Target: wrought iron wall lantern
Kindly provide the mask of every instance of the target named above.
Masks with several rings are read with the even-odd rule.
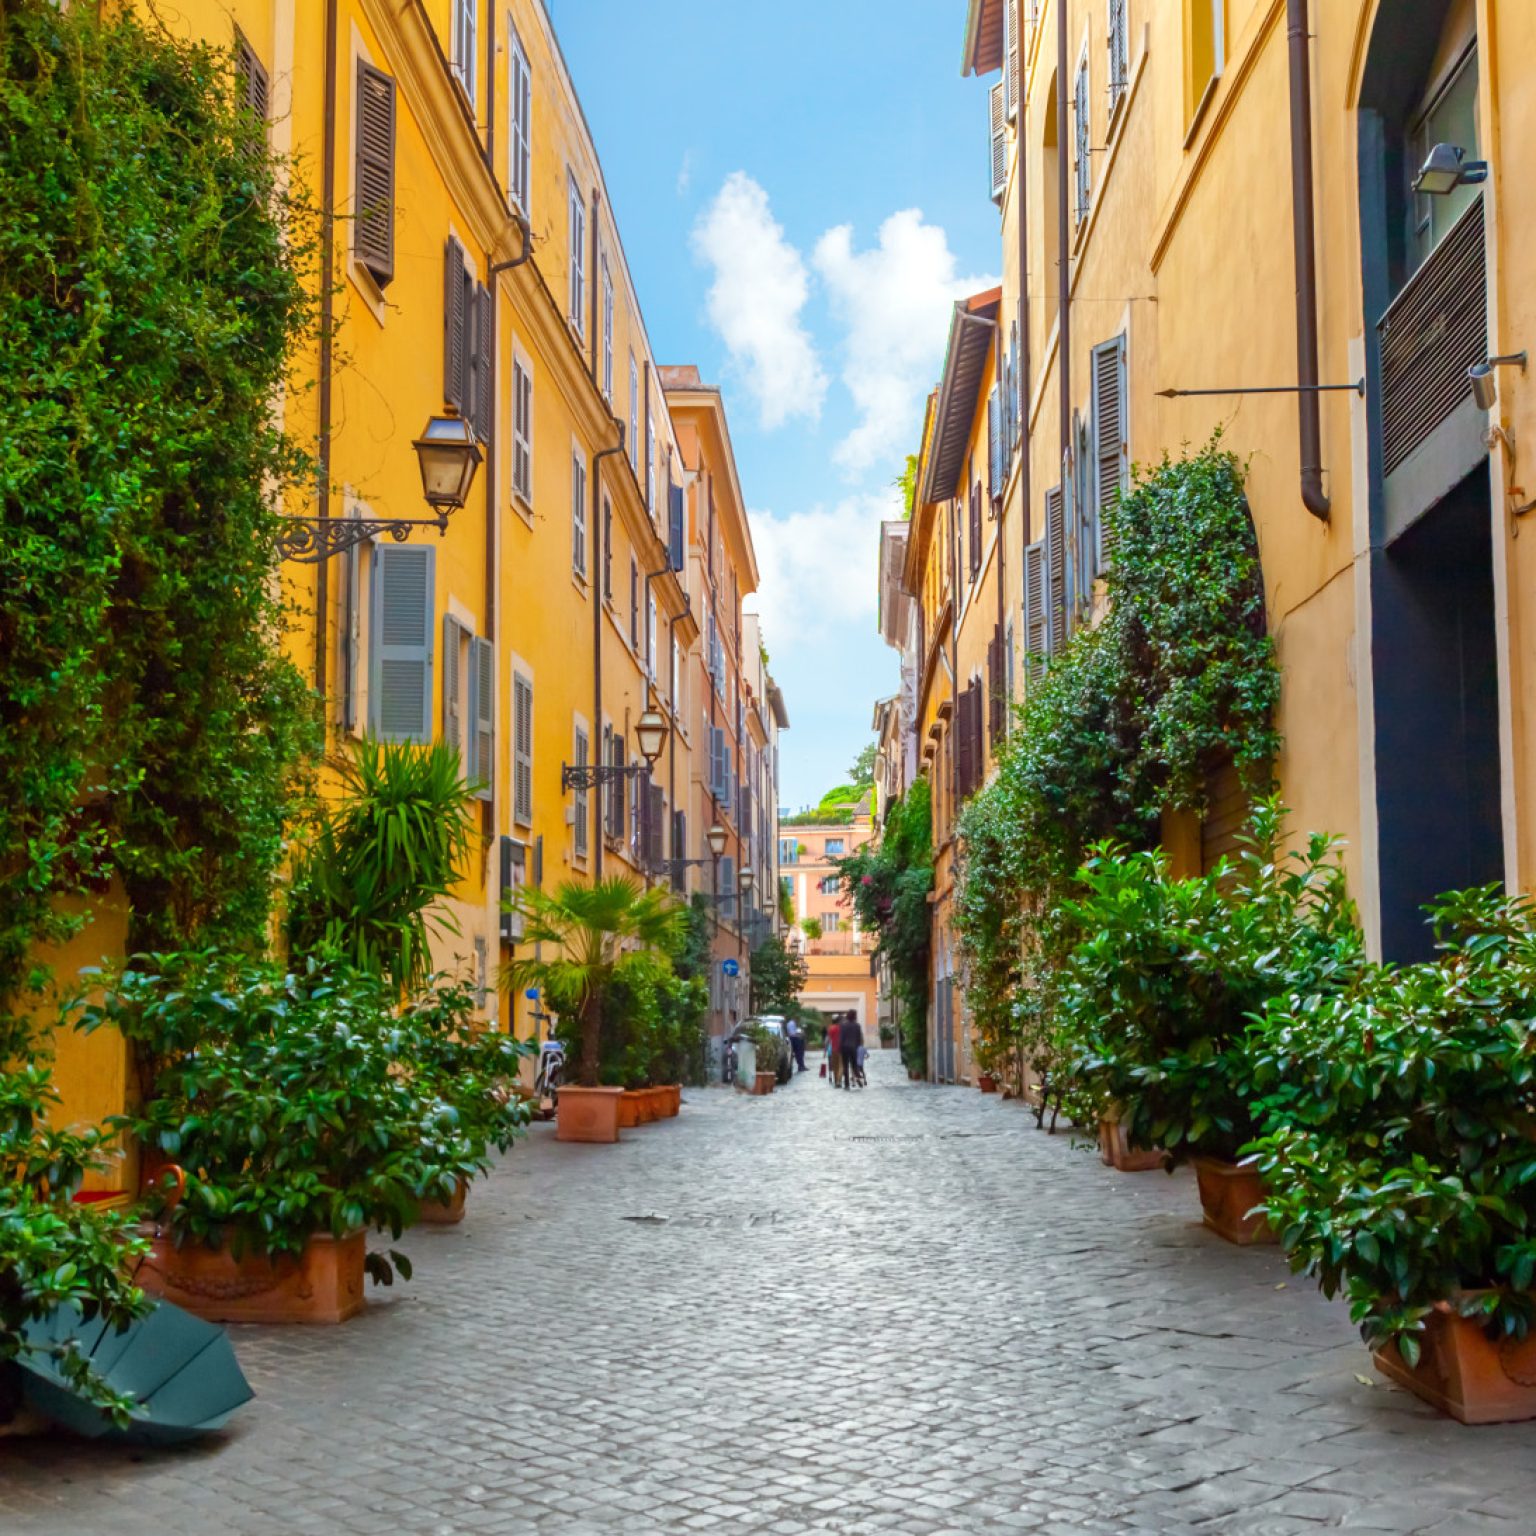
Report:
[[[657,710],[648,708],[640,717],[634,730],[644,762],[636,764],[593,764],[574,766],[562,763],[561,778],[562,792],[572,789],[589,790],[618,780],[648,776],[664,748],[669,728],[663,716]]]
[[[354,546],[386,536],[397,542],[405,542],[414,528],[435,528],[441,537],[447,530],[449,515],[465,504],[482,456],[469,423],[456,413],[430,417],[421,437],[412,444],[418,456],[424,498],[438,515],[429,519],[283,517],[277,541],[280,557],[300,563],[319,563]]]

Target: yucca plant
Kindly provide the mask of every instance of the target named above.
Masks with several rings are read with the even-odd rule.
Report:
[[[473,848],[474,834],[470,813],[477,787],[464,779],[459,751],[441,741],[427,746],[365,739],[355,744],[342,769],[343,793],[339,802],[327,808],[296,869],[289,909],[288,935],[294,954],[335,954],[361,971],[388,978],[398,989],[421,990],[431,973],[430,938],[435,934],[458,934],[457,923],[442,904],[466,870]]]
[[[662,887],[646,889],[627,877],[614,877],[589,884],[568,880],[551,893],[532,886],[523,888],[508,905],[525,920],[519,947],[532,952],[516,956],[501,969],[500,984],[512,988],[537,987],[554,1011],[578,1018],[580,1027],[579,1085],[597,1087],[601,1069],[603,1000],[617,977],[663,976],[672,973],[671,957],[684,941],[687,925],[686,910]]]

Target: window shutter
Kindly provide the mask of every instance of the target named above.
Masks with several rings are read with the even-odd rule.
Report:
[[[1019,98],[1019,71],[1020,49],[1018,0],[1005,0],[1004,16],[1005,25],[1004,80],[1007,119],[1010,123],[1016,120]]]
[[[443,397],[446,404],[463,414],[469,405],[466,398],[468,295],[469,284],[465,268],[465,253],[457,239],[450,236],[445,249],[444,322],[444,380]]]
[[[526,825],[532,822],[533,691],[531,682],[521,675],[515,675],[513,683],[514,737],[514,820]]]
[[[971,688],[967,686],[959,695],[954,721],[956,736],[956,782],[957,800],[964,800],[970,794],[972,771],[971,761],[972,745],[972,735],[970,725]]]
[[[358,260],[382,287],[394,276],[394,222],[396,107],[394,79],[359,59],[357,78],[357,110],[354,197],[355,225],[354,248]]]
[[[259,58],[246,38],[236,28],[235,39],[235,59],[237,100],[265,125],[269,108],[269,77]]]
[[[672,816],[671,837],[671,874],[673,888],[680,892],[685,889],[686,867],[681,861],[686,858],[686,812],[674,811]]]
[[[473,638],[470,645],[470,705],[474,726],[471,754],[474,776],[479,782],[478,798],[490,802],[494,797],[495,755],[494,725],[495,709],[495,648],[488,639]]]
[[[648,869],[659,869],[663,862],[664,854],[665,797],[660,784],[648,783],[646,787],[649,807],[648,832],[645,859]]]
[[[987,405],[988,492],[990,500],[995,501],[1001,497],[1003,488],[1002,478],[999,472],[999,454],[1002,438],[998,417],[999,394],[995,386],[988,394]]]
[[[584,857],[588,854],[589,836],[589,799],[587,790],[578,788],[573,793],[573,835],[574,852],[577,857]],[[575,766],[582,769],[588,766],[590,747],[587,732],[579,727],[575,730]]]
[[[1113,527],[1106,523],[1106,512],[1116,507],[1129,479],[1127,458],[1125,338],[1123,334],[1094,348],[1092,355],[1092,380],[1096,525],[1095,570],[1103,571],[1113,540]]]
[[[1045,657],[1049,654],[1049,623],[1046,599],[1046,545],[1044,540],[1027,545],[1024,554],[1024,593],[1025,615],[1026,679],[1031,686],[1043,674]]]
[[[1046,533],[1046,573],[1047,653],[1053,655],[1064,649],[1067,627],[1067,591],[1065,511],[1062,488],[1056,485],[1045,493]]]
[[[472,423],[476,437],[482,445],[490,444],[494,420],[495,380],[495,352],[490,291],[483,285],[475,285],[473,292],[475,321],[474,392]]]
[[[1002,741],[1006,713],[1003,669],[1003,639],[1001,626],[995,626],[988,650],[988,731],[991,744],[994,750]]]
[[[999,82],[989,89],[990,159],[990,195],[993,201],[1000,204],[1005,193],[1007,176],[1007,116],[1003,82]]]
[[[461,627],[455,618],[445,615],[443,622],[443,659],[442,728],[444,741],[460,754],[464,769],[468,772],[468,763],[463,754],[463,735],[461,717],[463,689],[460,673]]]
[[[379,546],[374,549],[370,700],[374,733],[384,741],[430,741],[431,735],[432,672],[435,595],[435,550],[429,546]]]
[[[971,488],[969,514],[969,545],[968,556],[970,576],[973,580],[980,570],[981,558],[982,526],[981,487],[979,481],[974,483]]]
[[[530,372],[521,360],[515,358],[513,366],[513,458],[512,481],[514,493],[530,503],[532,498],[531,458],[532,452],[532,380]]]
[[[673,571],[681,571],[684,567],[684,488],[672,482],[669,473],[668,492],[669,514],[669,560]]]

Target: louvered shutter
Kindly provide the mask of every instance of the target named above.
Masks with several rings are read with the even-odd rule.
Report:
[[[475,637],[470,644],[470,708],[473,719],[473,730],[471,756],[474,776],[479,782],[478,798],[490,802],[494,797],[495,753],[494,727],[496,682],[495,669],[495,648],[489,640]]]
[[[457,620],[450,616],[445,616],[443,622],[443,638],[442,669],[443,674],[442,715],[443,740],[460,755],[464,768],[468,772],[468,763],[463,754],[462,705],[463,690],[460,665],[462,629]]]
[[[526,825],[532,822],[533,691],[531,682],[520,675],[515,675],[513,689],[514,727],[514,820]]]
[[[981,559],[982,519],[980,482],[976,482],[971,486],[969,509],[968,551],[969,573],[972,579],[979,573]]]
[[[1004,82],[1006,102],[1006,115],[1009,122],[1016,121],[1019,98],[1020,30],[1018,9],[1020,0],[1005,0],[1004,16],[1005,20]]]
[[[445,249],[444,322],[444,402],[453,409],[464,414],[468,405],[465,386],[467,374],[469,281],[466,274],[464,250],[455,237],[449,236]]]
[[[1001,203],[1006,188],[1007,170],[1007,117],[1003,83],[999,82],[989,89],[990,164],[990,194],[993,201]]]
[[[1128,456],[1127,452],[1125,338],[1123,334],[1092,349],[1092,382],[1094,429],[1096,532],[1095,569],[1102,572],[1113,544],[1112,514],[1128,483]]]
[[[994,501],[1001,497],[1003,487],[999,467],[999,454],[1002,437],[998,416],[999,393],[995,385],[989,394],[987,402],[987,442],[988,454],[989,498]]]
[[[429,546],[379,546],[374,551],[370,700],[374,733],[383,741],[428,741],[431,737],[432,670],[435,609],[435,550]]]
[[[355,180],[355,252],[358,262],[367,269],[382,288],[394,276],[394,224],[396,105],[394,80],[361,59],[358,63]]]
[[[684,567],[684,487],[672,483],[669,476],[668,492],[669,512],[669,561],[673,571],[681,571]]]
[[[685,889],[686,868],[682,861],[686,858],[686,813],[675,810],[672,817],[671,834],[671,877],[673,888],[680,892]]]
[[[1044,672],[1044,659],[1049,653],[1049,623],[1046,599],[1046,546],[1043,540],[1027,545],[1024,554],[1024,580],[1026,675],[1027,682],[1032,685]]]
[[[474,396],[472,408],[472,424],[477,438],[482,445],[490,444],[494,421],[495,388],[494,343],[491,294],[486,286],[476,285],[473,290],[474,316]]]
[[[648,787],[649,819],[649,833],[646,851],[646,866],[652,870],[659,869],[663,862],[664,855],[665,795],[660,785],[650,783]]]
[[[995,626],[992,640],[989,647],[989,676],[988,680],[989,696],[988,721],[990,740],[995,751],[1003,737],[1006,718],[1006,686],[1004,660],[1004,639],[1001,626]]]
[[[1046,569],[1047,653],[1054,655],[1063,649],[1066,641],[1068,605],[1067,587],[1065,511],[1062,488],[1056,485],[1045,493],[1046,553]]]
[[[269,108],[269,77],[259,58],[246,38],[236,28],[235,41],[235,59],[237,94],[238,101],[265,125]]]

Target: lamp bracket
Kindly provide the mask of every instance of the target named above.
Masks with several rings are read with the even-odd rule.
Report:
[[[624,765],[610,764],[592,764],[584,766],[572,766],[562,763],[561,774],[562,791],[573,789],[589,790],[622,779],[649,776],[653,765],[649,763]]]
[[[281,558],[298,563],[319,564],[336,554],[386,535],[397,543],[405,542],[413,529],[436,529],[441,537],[447,530],[447,516],[427,519],[320,518],[284,515],[277,536],[277,545]]]

